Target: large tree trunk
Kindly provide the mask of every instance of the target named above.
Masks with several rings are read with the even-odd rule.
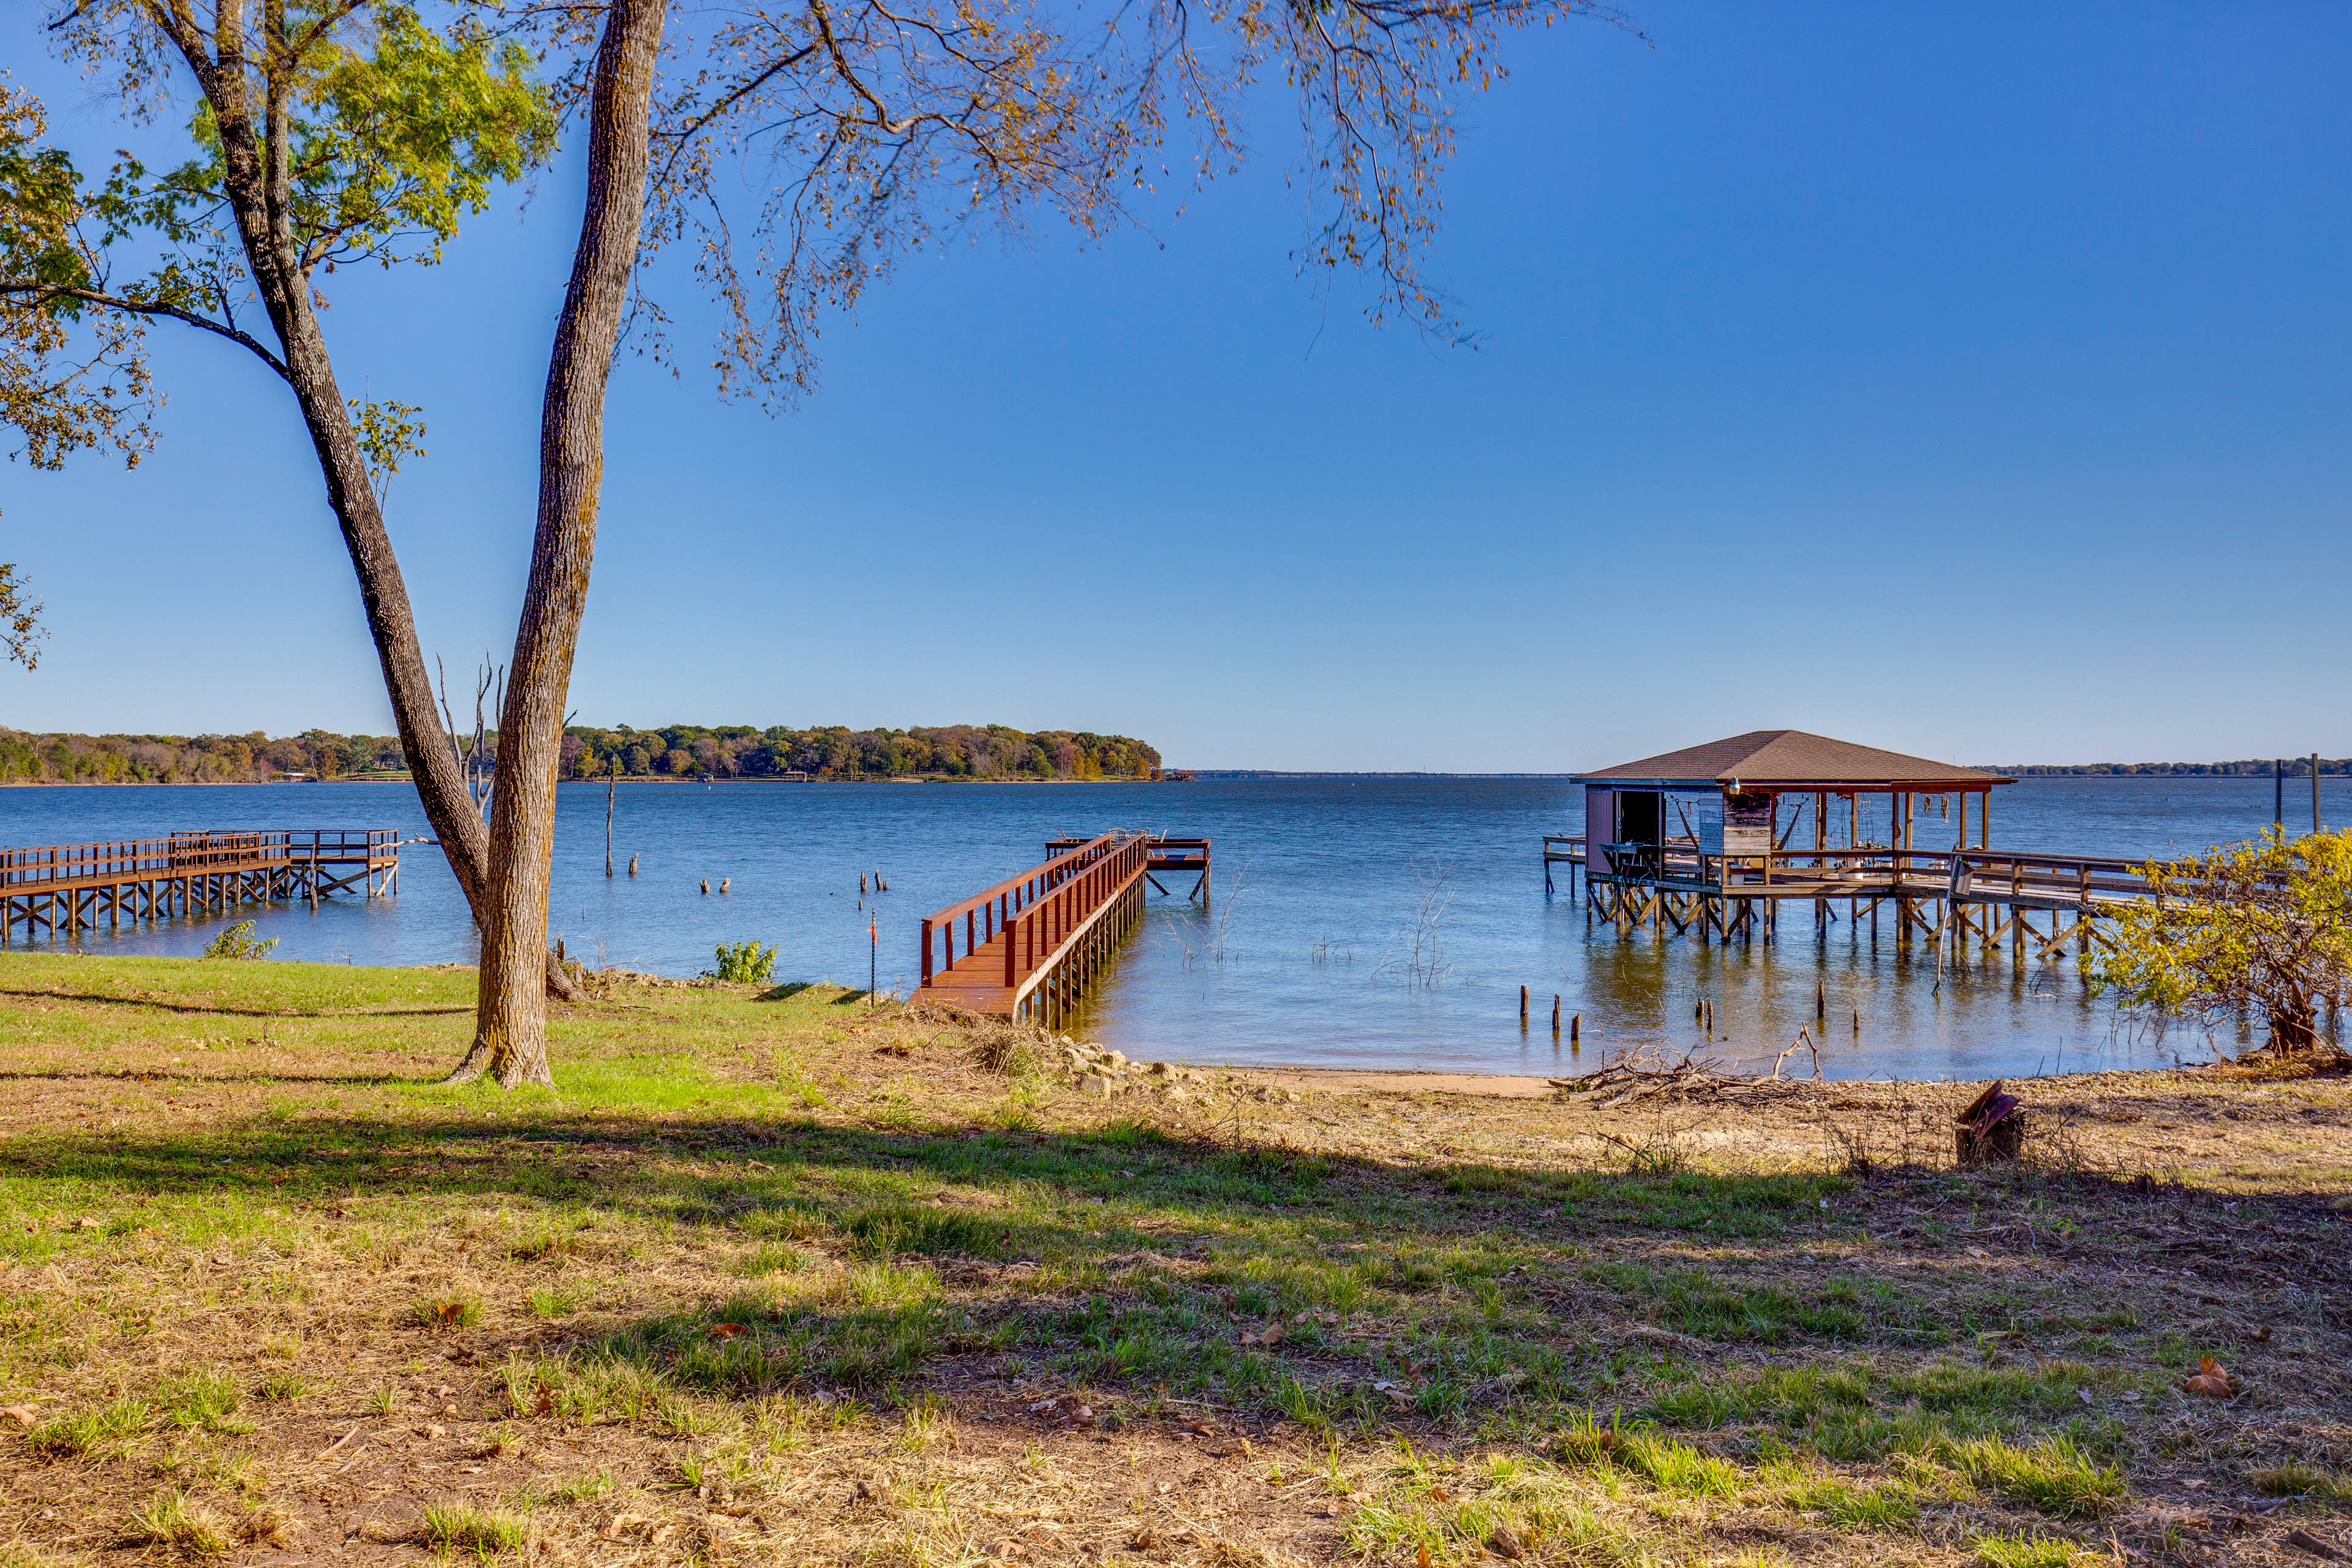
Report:
[[[457,1078],[491,1073],[501,1086],[551,1082],[547,1058],[545,990],[541,981],[564,704],[589,584],[601,484],[603,417],[606,385],[639,246],[649,162],[650,95],[667,0],[613,0],[600,38],[591,101],[587,198],[574,264],[553,344],[542,412],[541,489],[531,567],[500,721],[499,763],[493,786],[490,854],[475,1043]]]
[[[346,404],[335,378],[298,248],[290,215],[289,111],[282,89],[270,78],[257,124],[238,31],[225,28],[217,37],[228,51],[216,60],[206,54],[206,37],[161,7],[155,16],[197,77],[214,110],[224,154],[225,188],[257,292],[280,344],[286,375],[313,443],[331,505],[347,544],[403,749],[425,813],[479,928],[485,931],[489,838],[440,721],[415,626],[414,615]],[[571,999],[578,994],[549,952],[541,961],[546,986]],[[268,0],[264,26],[273,41],[283,41],[283,0]]]
[[[2273,1055],[2299,1056],[2313,1052],[2318,1044],[2315,1011],[2308,997],[2296,996],[2272,1004],[2268,1013],[2269,1037],[2265,1047]]]

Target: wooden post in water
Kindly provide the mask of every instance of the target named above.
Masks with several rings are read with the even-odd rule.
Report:
[[[616,796],[617,763],[615,763],[612,773],[608,774],[608,802],[606,844],[604,869],[605,875],[610,879],[614,874],[613,846],[614,817]]]
[[[2311,755],[2312,808],[2312,832],[2315,835],[2321,831],[2320,789],[2320,755],[2315,750]]]
[[[1817,881],[1822,879],[1827,839],[1826,816],[1828,793],[1815,792],[1813,815],[1814,818],[1816,858],[1814,868],[1814,877]],[[1826,941],[1829,907],[1827,900],[1816,899],[1814,902],[1817,942]]]

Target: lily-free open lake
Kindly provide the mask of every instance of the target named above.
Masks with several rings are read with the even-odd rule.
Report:
[[[1540,836],[1581,830],[1581,793],[1555,779],[1332,778],[1141,785],[622,784],[615,816],[616,878],[604,876],[604,786],[562,785],[551,923],[576,958],[684,976],[709,964],[714,943],[752,939],[778,947],[778,978],[866,983],[871,921],[882,987],[911,987],[920,917],[1039,860],[1046,839],[1127,826],[1213,838],[1216,870],[1210,907],[1158,897],[1074,1028],[1139,1058],[1561,1074],[1632,1047],[1702,1047],[1733,1065],[1768,1065],[1812,1018],[1817,984],[1829,993],[1822,1071],[1839,1077],[1969,1078],[2164,1063],[2210,1053],[2205,1037],[2154,1038],[2118,1025],[2067,961],[2015,971],[2004,956],[1937,979],[1933,947],[1895,948],[1835,923],[1822,942],[1793,909],[1775,946],[1703,947],[1589,927],[1580,898],[1544,892]],[[393,826],[430,836],[408,785],[24,787],[0,790],[0,843],[30,846],[202,828]],[[2025,780],[1995,795],[1993,846],[2058,853],[2161,857],[2259,834],[2273,819],[2268,779],[2056,778]],[[436,848],[410,847],[396,898],[247,911],[281,958],[386,964],[469,960],[471,921]],[[91,952],[196,953],[225,921],[212,919],[79,936]],[[1554,994],[1584,1022],[1581,1056],[1553,1041],[1547,1018]],[[2352,821],[2352,780],[2323,780],[2325,821]],[[2309,826],[2309,782],[2288,785],[2289,828]],[[1716,1004],[1712,1045],[1691,1024],[1699,997]],[[879,872],[891,890],[860,899],[859,872]],[[1536,994],[1533,1029],[1520,1031],[1519,985]],[[1424,960],[1434,934],[1434,966],[1407,959],[1418,929]]]

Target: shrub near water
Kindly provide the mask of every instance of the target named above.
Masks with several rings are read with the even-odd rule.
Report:
[[[255,940],[256,925],[251,920],[235,923],[218,933],[203,951],[205,958],[221,960],[258,960],[266,958],[278,944],[279,939]]]
[[[731,983],[765,985],[772,983],[777,949],[752,942],[719,943],[715,946],[715,969],[703,972],[703,977]]]

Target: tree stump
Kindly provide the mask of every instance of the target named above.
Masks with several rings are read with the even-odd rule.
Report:
[[[2004,1091],[2003,1080],[1996,1080],[1955,1118],[1956,1160],[1962,1169],[1976,1169],[1987,1164],[2013,1162],[2021,1154],[2025,1118],[2021,1101]]]

